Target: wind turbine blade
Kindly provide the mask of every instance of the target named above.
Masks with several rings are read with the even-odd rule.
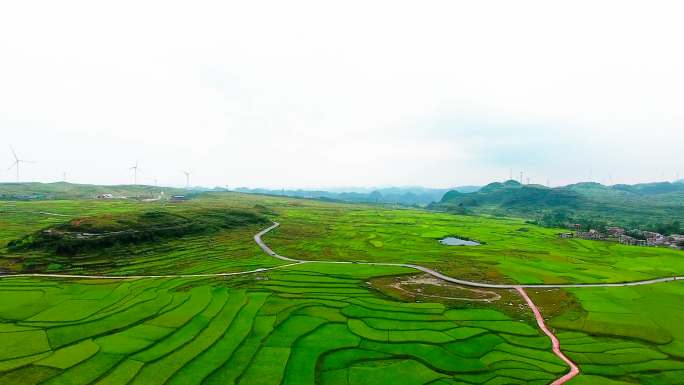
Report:
[[[7,168],[7,170],[11,170],[13,168],[17,165],[18,161],[15,161],[11,166]]]
[[[12,149],[14,148],[10,146],[10,149],[15,159],[15,161],[19,161],[19,159],[14,149]]]

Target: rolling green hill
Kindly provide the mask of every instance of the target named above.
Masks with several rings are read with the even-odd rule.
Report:
[[[515,216],[533,219],[553,225],[561,225],[565,222],[588,220],[620,225],[647,228],[666,223],[681,222],[684,218],[684,184],[664,182],[629,185],[606,186],[598,183],[588,182],[554,188],[538,185],[524,185],[512,180],[501,183],[497,182],[487,185],[477,192],[467,193],[450,191],[445,194],[440,202],[430,205],[430,209],[459,213],[481,213],[495,215]]]
[[[177,212],[156,209],[148,211],[97,215],[76,218],[58,225],[43,229],[10,242],[7,247],[12,251],[35,250],[45,250],[62,255],[71,255],[86,250],[98,250],[117,245],[134,244],[171,238],[178,238],[188,235],[215,232],[222,230],[252,225],[264,225],[268,223],[266,217],[250,211],[225,209],[219,210],[196,209]]]
[[[94,198],[100,194],[112,194],[114,198],[137,197],[157,197],[162,191],[167,195],[183,194],[187,195],[188,191],[184,189],[143,185],[114,185],[110,186],[83,184],[75,184],[63,182],[47,183],[27,182],[25,183],[0,183],[0,200],[42,200],[65,199],[81,199]]]

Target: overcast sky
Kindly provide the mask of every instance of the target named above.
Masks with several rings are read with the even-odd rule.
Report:
[[[679,1],[407,1],[234,1],[201,2],[91,1],[4,1],[0,6],[0,181],[13,181],[11,144],[21,158],[38,162],[22,166],[22,180],[60,181],[64,170],[72,183],[132,183],[131,166],[139,159],[141,182],[183,186],[182,168],[192,172],[192,184],[213,186],[308,187],[413,185],[446,187],[502,180],[524,171],[532,182],[555,185],[587,180],[618,183],[674,179],[679,171],[684,178],[684,94],[683,3]]]

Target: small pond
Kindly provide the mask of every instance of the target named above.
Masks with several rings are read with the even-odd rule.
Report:
[[[480,243],[473,241],[460,239],[455,237],[447,237],[440,240],[439,241],[441,244],[451,246],[476,246],[480,245]]]

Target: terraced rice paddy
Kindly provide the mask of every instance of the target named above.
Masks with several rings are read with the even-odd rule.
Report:
[[[326,266],[306,265],[265,274],[225,279],[151,279],[112,281],[63,281],[13,278],[0,281],[2,332],[0,364],[0,384],[228,384],[361,384],[488,383],[545,384],[567,369],[550,351],[548,339],[532,326],[495,310],[479,309],[450,309],[439,303],[404,303],[383,299],[364,282],[371,276],[406,273],[405,269],[374,268],[353,266],[343,272]]]

